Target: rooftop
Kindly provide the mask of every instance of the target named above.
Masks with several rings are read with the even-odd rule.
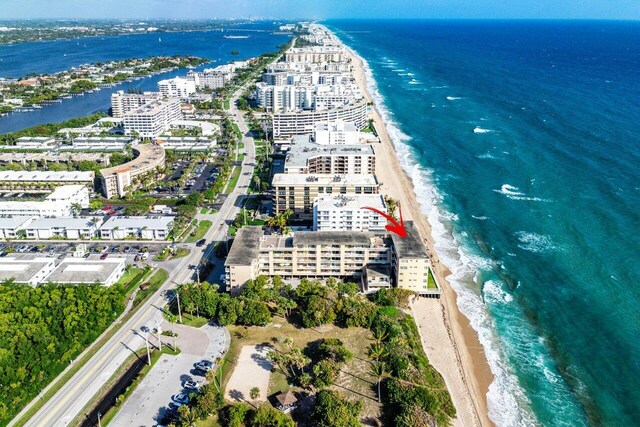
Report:
[[[105,177],[116,174],[124,169],[128,168],[135,170],[147,166],[149,163],[157,161],[164,155],[164,151],[162,147],[156,144],[139,144],[132,147],[133,151],[137,154],[136,158],[125,164],[103,169],[101,171],[103,177]]]
[[[305,246],[328,245],[334,246],[337,245],[344,245],[368,247],[372,246],[372,237],[374,237],[371,233],[358,231],[299,231],[294,234],[293,239],[293,246]]]
[[[275,174],[272,180],[273,187],[292,185],[308,185],[323,186],[328,185],[363,186],[378,187],[378,181],[374,175],[358,174],[332,175],[306,174],[292,173],[290,174]]]
[[[19,283],[26,283],[33,279],[34,276],[41,271],[48,265],[55,261],[53,258],[44,257],[38,254],[11,254],[0,258],[0,281],[3,281],[12,279]]]
[[[35,181],[54,182],[58,181],[81,182],[93,182],[95,173],[91,171],[84,172],[78,171],[69,172],[39,171],[0,171],[0,181]]]
[[[24,225],[30,221],[33,217],[29,216],[18,215],[14,216],[0,216],[0,229],[14,229]]]
[[[54,218],[37,218],[26,227],[29,229],[45,229],[56,228],[79,229],[89,229],[98,226],[102,223],[102,219],[99,217],[58,217]]]
[[[319,210],[332,210],[337,208],[350,209],[359,209],[365,206],[376,208],[383,211],[386,211],[386,204],[382,195],[378,194],[357,194],[353,195],[333,194],[324,194],[315,199],[314,206]]]
[[[174,216],[115,216],[110,218],[99,228],[102,230],[112,230],[117,228],[121,229],[138,228],[146,227],[148,229],[162,230],[168,228],[174,220]]]
[[[65,258],[51,273],[47,278],[47,282],[58,283],[69,283],[76,284],[85,283],[89,284],[97,282],[104,283],[110,277],[113,272],[125,263],[126,258],[122,257],[108,256],[105,260],[100,259],[100,255],[92,255],[88,258]]]
[[[154,115],[158,113],[165,108],[170,104],[178,101],[174,99],[170,99],[166,100],[162,99],[156,99],[136,109],[125,114],[125,116],[136,115]]]
[[[404,221],[404,224],[407,234],[406,238],[403,238],[391,232],[391,236],[395,250],[399,257],[418,258],[427,258],[428,256],[427,251],[420,237],[420,235],[413,221]]]
[[[260,250],[260,241],[263,234],[262,228],[258,226],[246,226],[239,229],[236,235],[226,260],[225,265],[229,265],[250,266],[254,260],[258,258]]]
[[[298,135],[293,137],[292,144],[286,158],[286,162],[288,166],[306,166],[310,158],[322,156],[343,156],[366,155],[371,156],[375,155],[374,148],[370,145],[361,144],[359,145],[323,145],[312,142],[309,135]]]

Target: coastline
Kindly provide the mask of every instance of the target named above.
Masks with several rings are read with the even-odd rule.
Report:
[[[381,142],[373,148],[376,150],[376,173],[381,186],[381,192],[399,201],[403,207],[403,217],[414,221],[430,254],[436,279],[443,289],[441,300],[418,299],[411,307],[422,338],[423,347],[433,366],[443,375],[458,414],[453,425],[465,426],[474,425],[490,426],[494,425],[488,415],[487,393],[493,378],[488,362],[476,333],[471,326],[468,319],[461,313],[457,306],[457,295],[446,279],[451,272],[439,261],[431,231],[431,226],[424,214],[420,210],[420,205],[416,197],[413,182],[399,163],[394,145],[387,131],[386,126],[369,90],[363,60],[351,49],[343,43],[352,61],[354,77],[367,101],[373,105],[370,116],[373,120]],[[455,365],[451,363],[452,359],[456,361]]]

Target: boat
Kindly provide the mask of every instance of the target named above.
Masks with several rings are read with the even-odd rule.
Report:
[[[245,35],[235,35],[237,36],[231,35],[224,35],[226,36],[222,36],[226,39],[247,39],[251,36]]]

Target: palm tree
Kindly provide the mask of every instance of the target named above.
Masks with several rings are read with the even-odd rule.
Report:
[[[391,375],[387,370],[384,362],[378,362],[373,364],[371,369],[371,373],[377,378],[378,402],[381,402],[381,383],[383,379]]]

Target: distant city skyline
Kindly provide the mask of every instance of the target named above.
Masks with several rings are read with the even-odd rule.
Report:
[[[509,2],[497,0],[407,0],[403,1],[381,0],[353,0],[349,1],[339,0],[308,1],[290,0],[113,0],[106,1],[83,0],[1,0],[0,5],[0,19],[58,18],[81,19],[95,18],[142,19],[174,18],[179,19],[226,18],[250,18],[284,19],[393,18],[475,19],[623,19],[640,20],[640,2],[636,0],[618,0],[614,2],[607,0],[539,0],[534,3],[529,0],[513,0]]]

